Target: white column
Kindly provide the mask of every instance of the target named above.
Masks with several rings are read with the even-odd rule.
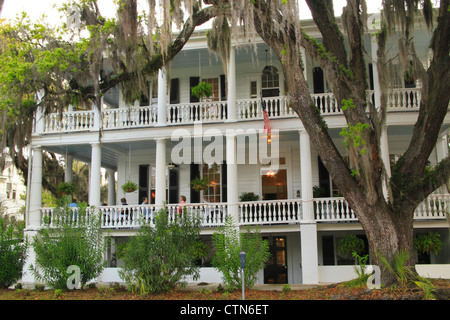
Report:
[[[300,149],[301,171],[301,192],[302,198],[303,216],[303,220],[310,222],[314,222],[314,213],[313,194],[312,173],[311,156],[310,139],[308,133],[304,130],[299,130],[300,140]]]
[[[93,125],[91,131],[99,131],[102,125],[102,112],[103,98],[101,98],[99,107],[95,102],[92,107],[94,112],[93,121]]]
[[[167,189],[166,182],[166,138],[156,139],[156,164],[155,187],[155,203],[157,207],[161,208],[166,200],[166,187]]]
[[[236,121],[236,76],[235,53],[235,47],[231,45],[228,65],[227,92],[227,105],[228,121]]]
[[[448,135],[448,130],[445,131],[445,132],[438,137],[436,145],[437,162],[440,162],[448,156],[448,147],[449,143],[448,142],[448,138],[447,133]]]
[[[227,176],[227,192],[228,212],[233,218],[234,222],[237,226],[239,225],[238,204],[238,183],[236,153],[236,134],[232,133],[226,133],[226,154]]]
[[[317,235],[317,230],[316,223],[301,223],[300,227],[301,245],[301,257],[302,279],[302,284],[315,284],[319,283],[318,270],[318,258]]]
[[[377,62],[377,51],[378,49],[377,38],[374,34],[371,38],[372,38],[371,49],[371,54],[373,63],[372,66],[373,76],[375,105],[377,109],[381,109],[381,92],[379,82],[379,78]]]
[[[27,215],[25,219],[26,225],[26,229],[23,231],[25,236],[30,243],[37,234],[40,228],[41,220],[41,212],[42,200],[41,196],[42,192],[42,148],[39,146],[32,148],[31,155],[32,159],[30,183],[29,196],[29,201],[27,211]],[[26,260],[23,267],[22,274],[22,280],[24,287],[34,286],[35,280],[29,269],[30,265],[35,265],[35,253],[33,248],[30,244],[27,248],[27,253]]]
[[[101,192],[100,194],[101,186],[101,143],[92,143],[91,145],[92,149],[91,158],[90,174],[89,187],[89,205],[97,207],[102,205],[101,200]]]
[[[116,204],[116,200],[115,179],[115,171],[111,169],[109,169],[107,170],[108,174],[108,204],[109,206],[114,205]]]
[[[45,118],[44,111],[42,105],[38,105],[38,106],[35,112],[35,131],[37,134],[41,134],[44,132],[45,126]],[[37,96],[39,103],[42,99],[44,95],[44,91],[42,90],[40,90],[37,95]]]
[[[163,69],[159,69],[158,78],[158,123],[156,123],[160,126],[165,126],[166,124],[166,113],[167,79],[167,73],[165,68],[161,68]]]
[[[65,158],[65,172],[64,181],[67,182],[72,182],[73,176],[73,169],[72,171],[73,163],[73,156],[68,154]]]
[[[32,161],[30,191],[29,189],[30,195],[29,202],[28,215],[26,223],[27,229],[35,230],[40,228],[41,220],[41,214],[40,210],[42,205],[42,197],[41,199],[42,191],[42,148],[39,146],[32,149]]]
[[[302,271],[302,280],[304,284],[314,284],[318,283],[318,258],[317,235],[317,229],[314,217],[313,188],[312,181],[312,173],[311,156],[310,139],[306,130],[300,130],[300,147],[301,169],[302,202],[303,216],[300,227]]]

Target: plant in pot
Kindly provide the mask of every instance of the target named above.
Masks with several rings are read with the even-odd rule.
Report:
[[[338,253],[342,255],[343,258],[350,258],[351,256],[355,257],[354,252],[357,256],[363,253],[365,246],[364,241],[360,238],[354,235],[350,234],[349,234],[341,238],[338,243],[337,246]]]
[[[122,190],[126,193],[130,193],[135,191],[140,187],[137,184],[131,181],[127,181],[126,183],[122,185]]]
[[[239,199],[241,202],[254,201],[258,201],[260,196],[252,192],[244,192],[239,198]]]
[[[417,234],[414,238],[413,243],[415,248],[417,249],[418,253],[427,254],[429,255],[431,253],[438,254],[442,248],[443,244],[442,240],[440,238],[440,234],[436,232],[432,232],[428,233],[423,233]]]
[[[60,194],[63,195],[72,195],[76,192],[76,188],[74,184],[71,182],[64,182],[60,184],[57,189]]]
[[[191,88],[191,91],[192,95],[200,99],[201,101],[203,98],[207,98],[212,96],[212,85],[203,81],[198,84],[198,85]]]
[[[190,183],[190,187],[191,185],[193,189],[198,192],[199,191],[203,190],[209,186],[210,184],[210,183],[206,177],[202,178],[196,177]]]
[[[252,192],[245,192],[239,197],[239,201],[241,202],[245,202],[258,201],[260,197],[256,194]],[[255,219],[255,216],[256,210],[259,210],[259,207],[252,206],[251,205],[249,209],[247,206],[244,206],[244,210],[243,214],[245,215],[249,214],[248,219]],[[248,213],[247,211],[248,209]]]

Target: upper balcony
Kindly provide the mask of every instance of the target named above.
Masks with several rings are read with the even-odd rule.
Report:
[[[112,130],[134,128],[146,128],[158,126],[158,105],[141,107],[111,108],[102,110],[102,116],[98,118],[102,125],[96,125],[95,111],[91,110],[85,111],[71,111],[60,113],[53,113],[43,116],[42,132],[38,132],[35,125],[33,133],[48,134],[93,131],[100,129],[105,130]],[[168,126],[177,125],[191,125],[196,122],[209,123],[219,123],[228,120],[228,101],[214,101],[210,102],[167,104],[164,124]],[[236,99],[236,111],[235,120],[242,121],[262,120],[263,116],[261,104],[265,102],[270,119],[294,118],[298,115],[290,108],[285,96],[263,98],[243,99]],[[420,104],[420,88],[402,88],[389,90],[387,112],[403,112],[418,111]],[[325,93],[321,94],[312,94],[312,99],[323,116],[342,115],[342,111],[337,101],[332,93]],[[367,91],[367,98],[374,101],[374,91]]]

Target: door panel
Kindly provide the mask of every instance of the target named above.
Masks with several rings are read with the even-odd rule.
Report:
[[[263,238],[269,242],[271,256],[264,270],[264,284],[283,284],[288,282],[287,275],[287,248],[286,237],[280,236],[271,236]]]

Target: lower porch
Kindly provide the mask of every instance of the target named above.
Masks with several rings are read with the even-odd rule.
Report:
[[[303,201],[298,199],[274,200],[243,202],[237,202],[238,219],[237,224],[241,226],[251,225],[266,226],[290,224],[299,224],[306,220],[303,214]],[[105,229],[138,229],[144,224],[154,225],[155,214],[161,207],[154,205],[122,205],[91,207],[86,209],[88,214],[99,212],[101,216],[101,226]],[[223,226],[229,211],[230,203],[219,203],[173,204],[166,204],[170,222],[183,213],[194,214],[200,217],[202,227],[207,228]],[[347,223],[358,222],[358,218],[343,197],[335,197],[331,198],[314,198],[314,222],[319,223]],[[447,221],[449,212],[450,194],[432,194],[417,207],[414,213],[414,221]],[[44,221],[52,225],[54,221],[52,220],[54,208],[41,208],[41,227]],[[76,219],[78,208],[72,207],[72,220]]]

